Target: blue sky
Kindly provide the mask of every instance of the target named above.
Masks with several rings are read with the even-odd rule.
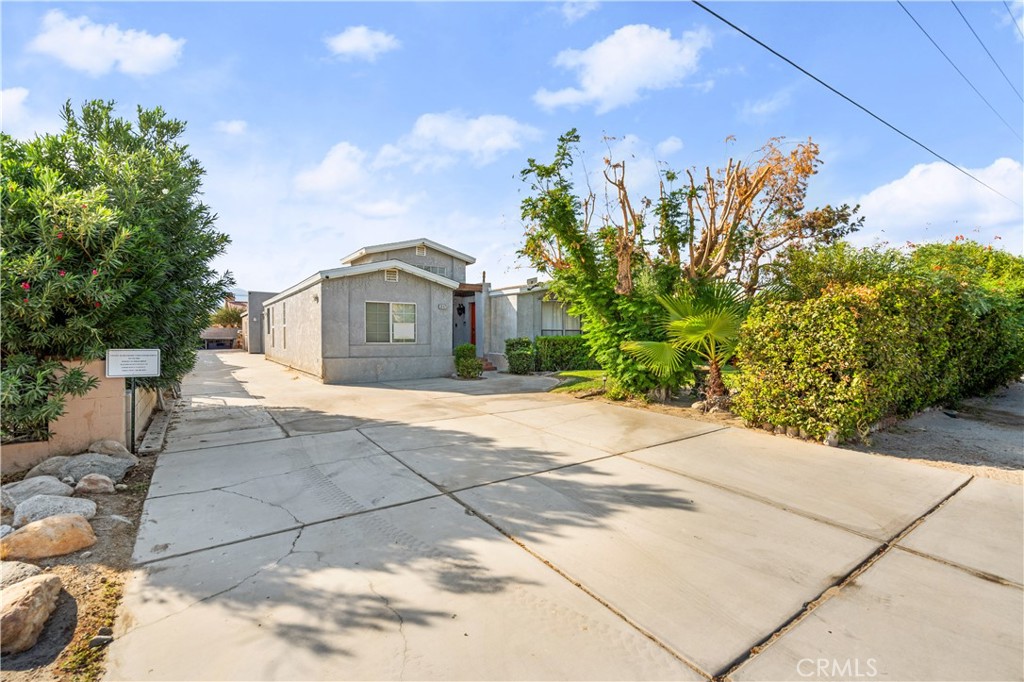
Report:
[[[624,159],[634,194],[655,194],[659,168],[719,167],[731,156],[745,159],[773,136],[818,142],[824,164],[810,186],[812,204],[860,203],[867,221],[857,243],[943,240],[960,234],[1022,253],[1024,104],[1015,92],[1024,90],[1023,2],[957,2],[1010,81],[1005,80],[950,2],[905,2],[908,9],[1006,121],[1012,132],[967,85],[896,3],[716,2],[710,7],[1013,200],[1004,199],[909,142],[689,2],[372,3],[101,3],[2,3],[3,130],[20,138],[58,129],[61,104],[97,98],[116,100],[126,116],[138,105],[163,108],[189,124],[186,140],[207,171],[205,198],[234,242],[215,266],[232,271],[242,289],[279,291],[366,245],[425,236],[477,257],[468,278],[514,285],[532,274],[514,258],[523,233],[519,208],[525,188],[517,176],[529,157],[549,160],[559,134],[577,127],[591,174],[600,172],[602,156]]]

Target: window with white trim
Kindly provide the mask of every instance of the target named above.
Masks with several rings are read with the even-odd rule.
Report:
[[[448,275],[448,269],[446,266],[424,265],[420,269],[445,277],[449,276]]]
[[[579,318],[568,314],[566,308],[562,302],[555,300],[542,301],[542,313],[541,336],[550,336],[578,335],[582,332]]]
[[[416,303],[407,303],[365,302],[365,337],[366,343],[416,343]]]

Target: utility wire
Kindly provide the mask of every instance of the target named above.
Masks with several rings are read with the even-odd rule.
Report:
[[[960,9],[955,0],[951,0],[951,3],[960,15],[964,22],[978,41],[1001,74],[1023,103],[1024,98],[1005,73],[986,46]]]
[[[795,68],[810,78],[875,119],[898,134],[978,183],[1015,205],[1020,206],[1016,201],[998,191],[966,170],[947,159],[854,100],[819,78],[780,53],[730,21],[712,10],[697,0],[691,0],[692,3],[713,16]]]
[[[1008,3],[1004,0],[1003,4],[1009,14],[1011,18],[1012,23],[1017,30],[1020,34],[1023,39],[1024,37],[1024,30],[1022,30]]]
[[[959,68],[911,13],[901,0],[896,0],[899,5],[921,31],[931,42],[935,47],[946,59],[949,63],[993,112],[1020,141],[1024,142],[1020,135],[1014,129],[999,113],[970,80]]]

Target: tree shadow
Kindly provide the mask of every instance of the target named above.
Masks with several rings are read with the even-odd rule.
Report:
[[[139,569],[138,584],[145,587],[130,600],[132,613],[121,636],[179,621],[182,628],[194,622],[186,613],[201,603],[215,603],[282,642],[317,655],[354,656],[359,633],[403,633],[411,625],[445,629],[465,627],[458,619],[469,603],[493,603],[490,598],[506,594],[543,603],[549,570],[511,541],[558,537],[572,528],[610,528],[613,518],[645,507],[688,513],[699,507],[684,489],[640,481],[624,481],[602,468],[602,461],[615,456],[497,417],[480,413],[474,427],[463,430],[433,422],[412,424],[298,407],[271,408],[280,424],[319,423],[321,432],[243,445],[174,453],[170,462],[184,456],[179,472],[223,457],[235,464],[186,490],[172,493],[182,512],[171,518],[150,517],[154,530],[140,533],[139,544],[149,544],[162,536],[170,540],[169,557],[157,556]],[[218,523],[198,500],[212,491],[226,491],[251,499],[252,519],[275,515],[279,521],[220,537],[207,549],[176,551],[173,539]],[[503,511],[515,516],[514,531],[499,518],[486,517],[460,498],[460,491],[487,491],[501,485]],[[536,509],[538,491],[559,501],[559,508]],[[270,608],[297,611],[301,617],[268,615]],[[158,477],[175,475],[170,467],[156,472]],[[510,613],[491,613],[490,618],[516,618]],[[354,455],[350,449],[356,441],[363,449]]]

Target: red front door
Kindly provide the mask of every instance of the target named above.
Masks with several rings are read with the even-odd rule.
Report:
[[[470,331],[471,336],[470,343],[476,345],[476,314],[475,303],[469,303]]]

